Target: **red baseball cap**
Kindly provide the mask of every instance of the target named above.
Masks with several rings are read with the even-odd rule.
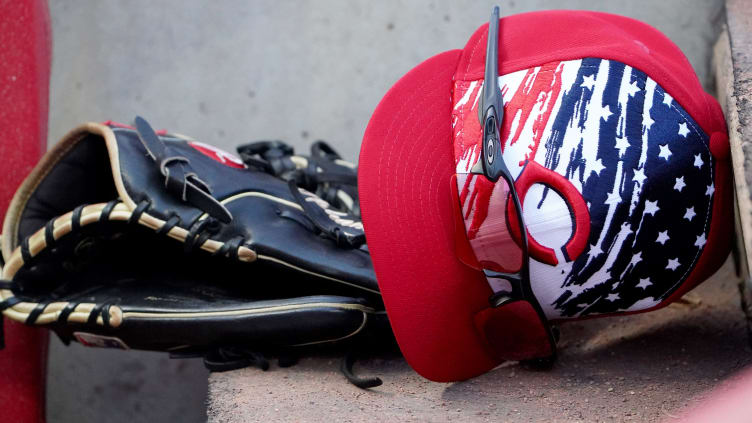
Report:
[[[648,311],[671,303],[720,268],[730,249],[732,196],[726,123],[718,103],[703,90],[687,59],[671,41],[649,25],[618,15],[583,11],[543,11],[505,17],[499,21],[499,85],[505,106],[501,132],[503,156],[519,193],[530,245],[529,280],[539,310],[551,323],[594,316]],[[553,353],[538,330],[533,309],[517,302],[500,314],[488,301],[496,291],[492,282],[479,268],[466,264],[467,242],[495,214],[503,219],[513,213],[505,194],[496,194],[469,170],[480,156],[482,132],[477,111],[484,78],[488,25],[482,25],[463,49],[447,51],[428,59],[401,78],[381,100],[366,129],[359,160],[359,189],[363,221],[376,274],[395,336],[409,364],[423,376],[436,381],[462,380],[486,372],[507,359],[537,358]],[[506,251],[490,251],[490,256],[502,257]],[[504,232],[516,232],[512,222]]]

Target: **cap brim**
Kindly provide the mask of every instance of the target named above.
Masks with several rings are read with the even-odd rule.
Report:
[[[402,78],[386,95],[377,108],[366,131],[359,161],[359,190],[364,224],[376,274],[395,336],[403,353],[411,366],[424,377],[437,381],[447,381],[463,379],[485,372],[499,363],[474,325],[474,315],[488,307],[488,298],[492,293],[482,273],[460,263],[455,252],[454,217],[451,201],[450,181],[455,169],[452,144],[451,109],[453,78],[462,50],[455,50],[440,54],[422,63]]]

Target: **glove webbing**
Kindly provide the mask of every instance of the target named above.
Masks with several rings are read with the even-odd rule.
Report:
[[[253,167],[275,176],[294,181],[301,187],[316,194],[337,208],[357,217],[360,215],[357,197],[357,172],[354,166],[342,160],[340,155],[327,143],[320,140],[315,142],[311,148],[311,156],[295,156],[293,147],[279,140],[273,141],[258,141],[237,147],[237,151],[244,163],[249,167]],[[350,199],[346,205],[339,196],[345,193]],[[299,164],[301,159],[306,161],[306,165]],[[300,159],[297,164],[295,158]]]

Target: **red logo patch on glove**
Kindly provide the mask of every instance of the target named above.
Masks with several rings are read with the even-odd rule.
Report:
[[[234,155],[216,147],[196,141],[190,141],[189,144],[194,148],[205,155],[225,165],[236,168],[246,168],[245,164],[243,163],[241,159]]]

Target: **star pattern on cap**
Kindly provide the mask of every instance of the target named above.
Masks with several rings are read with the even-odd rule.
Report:
[[[634,97],[635,94],[641,90],[637,84],[637,81],[633,81],[628,85],[625,87],[628,97]]]
[[[684,176],[675,178],[675,182],[674,187],[675,190],[681,192],[682,190],[686,185],[684,181]]]
[[[623,137],[617,137],[615,146],[616,148],[619,152],[619,157],[623,157],[626,152],[627,148],[630,146],[629,142],[627,138],[622,136]]]
[[[643,168],[638,168],[640,169],[634,169],[634,172],[632,180],[638,182],[642,186],[646,178],[645,172]]]
[[[596,159],[593,163],[593,169],[592,171],[596,173],[599,177],[601,172],[604,168],[605,170],[605,166],[602,164],[602,160],[600,159]]]
[[[660,210],[658,206],[657,201],[652,201],[646,200],[645,205],[644,214],[647,215],[649,214],[654,216],[656,212]]]
[[[683,217],[688,220],[691,221],[696,215],[694,208],[695,207],[689,207],[691,208],[687,208],[685,213]]]
[[[601,107],[599,113],[600,118],[604,120],[604,121],[608,121],[608,118],[613,114],[610,109],[609,105],[604,105],[606,106]]]
[[[680,265],[678,258],[673,258],[675,259],[669,259],[666,267],[672,271],[677,269]]]
[[[704,163],[702,159],[701,154],[698,153],[698,154],[694,156],[694,166],[698,168],[700,168],[702,167]]]
[[[599,245],[591,245],[588,253],[591,258],[595,258],[603,253]]]
[[[672,287],[682,283],[691,272],[707,242],[713,193],[714,159],[708,152],[708,138],[690,114],[656,82],[637,69],[620,65],[615,73],[603,61],[584,58],[579,72],[569,74],[570,87],[579,89],[564,91],[557,121],[550,125],[551,131],[556,131],[556,143],[546,144],[545,165],[565,174],[582,194],[590,212],[593,234],[580,258],[572,260],[571,272],[556,266],[556,277],[565,277],[561,297],[549,304],[564,317],[627,310],[640,310],[659,303]]]
[[[672,153],[669,148],[668,144],[664,144],[659,146],[660,150],[660,152],[657,156],[664,158],[668,162],[669,158],[672,154]]]
[[[690,131],[686,122],[682,123],[679,126],[678,134],[683,137],[686,138]]]
[[[651,113],[646,113],[643,117],[643,123],[642,121],[643,126],[643,130],[650,130],[652,126],[655,122],[650,114]]]
[[[670,107],[671,107],[672,102],[673,98],[667,93],[664,92],[663,100],[662,103]]]
[[[699,248],[703,248],[707,241],[704,233],[700,235],[698,235],[696,240],[694,244],[696,246]]]
[[[640,277],[639,282],[636,287],[639,288],[643,289],[643,290],[647,288],[651,285],[652,285],[652,281],[648,278],[641,278]]]
[[[606,204],[613,204],[620,203],[622,200],[621,194],[617,191],[615,191],[608,194],[608,198],[605,200]]]
[[[584,76],[583,81],[580,86],[588,89],[593,90],[593,89],[595,85],[595,75],[590,75],[588,76]]]

